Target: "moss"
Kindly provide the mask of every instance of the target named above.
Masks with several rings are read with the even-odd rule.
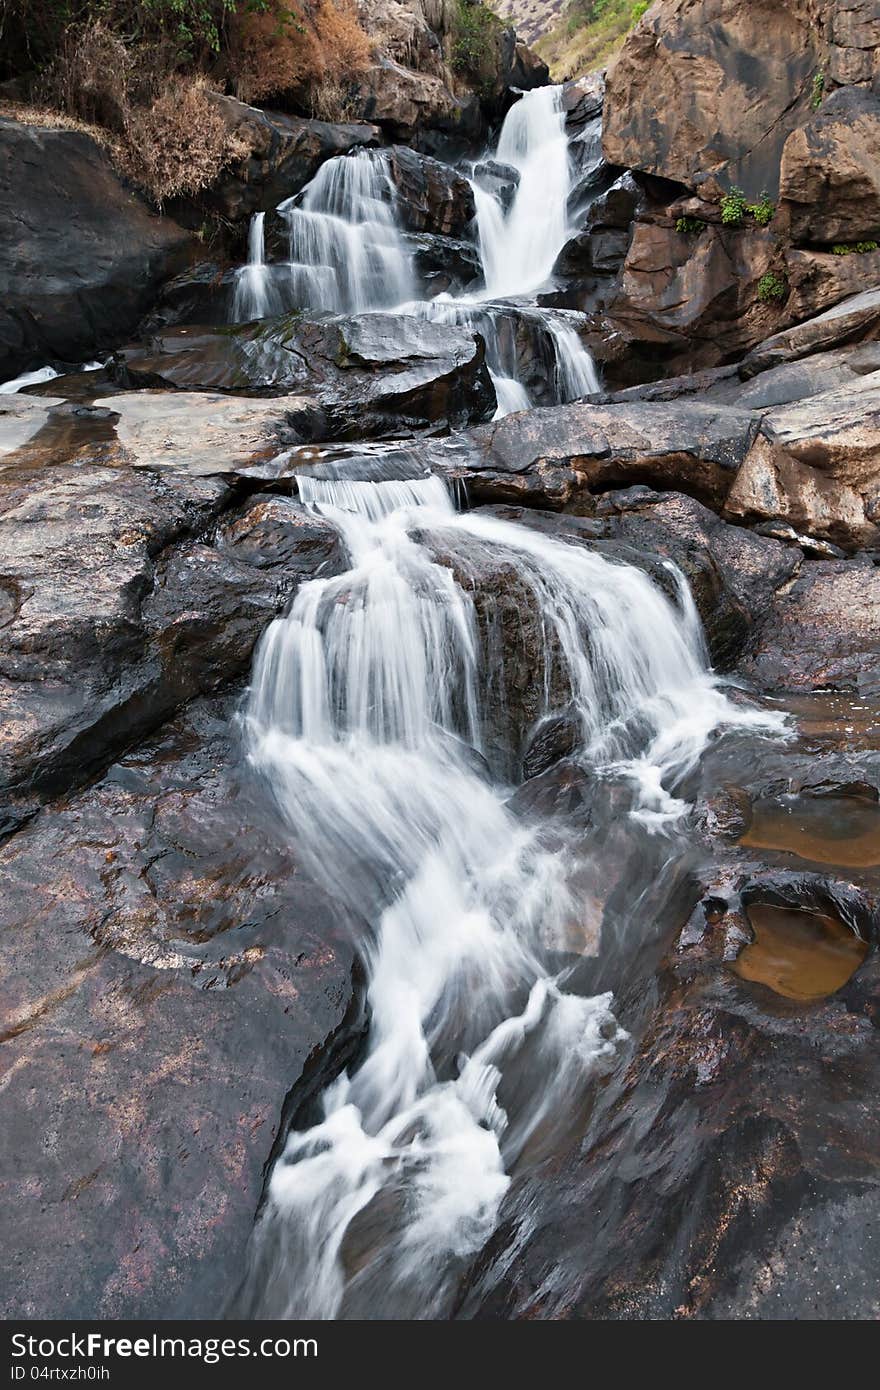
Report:
[[[819,69],[814,75],[812,80],[810,105],[812,110],[817,110],[821,104],[824,97],[825,85],[825,74],[823,69]]]
[[[687,216],[682,216],[677,219],[675,223],[675,229],[679,234],[697,236],[706,228],[706,223],[700,219]]]

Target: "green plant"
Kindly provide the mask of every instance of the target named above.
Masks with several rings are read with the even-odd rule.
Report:
[[[785,277],[774,272],[768,272],[759,279],[757,290],[759,300],[763,302],[769,302],[781,300],[787,294],[787,283]]]
[[[706,223],[700,219],[688,216],[680,216],[675,223],[675,229],[677,233],[684,235],[698,235],[706,228]]]
[[[650,5],[650,0],[636,0],[630,12],[630,21],[633,26],[642,18],[647,11]]]
[[[747,210],[759,227],[766,227],[770,222],[775,214],[776,209],[775,205],[770,199],[767,193],[763,190],[757,202],[747,205]]]
[[[813,110],[817,110],[821,104],[824,96],[825,82],[825,74],[823,69],[819,69],[814,75],[812,81],[811,96],[810,105]]]
[[[737,227],[741,225],[746,214],[748,207],[746,196],[742,189],[735,186],[722,197],[720,203],[722,222],[724,226]]]
[[[453,31],[451,64],[454,71],[482,84],[490,81],[496,50],[497,38],[503,27],[502,23],[494,13],[476,0],[457,0]]]
[[[853,254],[867,254],[878,250],[878,242],[875,240],[865,240],[854,244],[839,243],[832,245],[832,254],[839,256],[845,256]]]

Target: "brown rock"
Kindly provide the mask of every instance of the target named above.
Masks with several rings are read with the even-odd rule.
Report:
[[[0,1139],[0,1191],[7,1263],[0,1309],[6,1318],[218,1318],[240,1273],[270,1154],[289,1116],[291,1091],[312,1076],[319,1049],[328,1065],[356,1025],[352,932],[363,928],[301,875],[288,839],[243,769],[234,731],[235,698],[197,704],[148,744],[120,760],[100,783],[60,807],[46,810],[0,849],[0,940],[4,1118]]]
[[[733,484],[724,510],[730,515],[750,519],[782,519],[791,523],[797,530],[848,547],[877,543],[880,514],[880,372],[873,372],[842,387],[779,408],[766,415],[750,451]]]
[[[784,363],[795,361],[850,341],[875,338],[880,330],[880,289],[874,288],[843,300],[815,317],[782,330],[752,349],[740,367],[741,375],[748,377]]]
[[[809,114],[810,76],[822,63],[821,37],[808,4],[801,0],[768,3],[762,0],[662,0],[629,35],[607,78],[603,146],[608,163],[656,174],[694,188],[711,176],[720,176],[724,185],[739,184],[754,196],[765,188],[773,195],[778,185],[780,155],[787,135]]]
[[[780,173],[780,198],[787,207],[792,238],[797,241],[826,243],[839,242],[847,243],[875,239],[880,233],[880,100],[868,91],[848,86],[831,93],[810,121],[790,134],[783,149]]]

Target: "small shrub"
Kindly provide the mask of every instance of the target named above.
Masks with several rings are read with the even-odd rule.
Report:
[[[743,190],[737,187],[732,187],[730,191],[722,197],[720,205],[723,226],[737,227],[741,225],[747,212],[748,204]]]
[[[747,210],[759,227],[766,227],[775,215],[776,207],[764,190],[757,202],[748,205]]]
[[[824,96],[825,84],[825,74],[823,69],[819,69],[814,75],[812,80],[811,97],[810,104],[813,111],[817,110],[821,104]]]
[[[246,143],[229,128],[216,104],[211,99],[204,79],[176,79],[171,80],[164,92],[152,106],[132,111],[117,157],[122,171],[149,194],[157,206],[178,195],[192,195],[211,185],[223,168],[249,153]]]
[[[125,130],[129,108],[129,85],[132,69],[132,57],[121,39],[100,21],[69,28],[61,41],[60,50],[43,75],[40,85],[40,96],[69,115],[119,133]]]
[[[231,68],[237,95],[244,101],[257,101],[306,87],[320,87],[326,83],[335,88],[365,69],[370,59],[370,41],[358,22],[351,0],[322,0],[312,11],[289,0],[275,0],[258,9],[245,8],[236,20],[233,31]]]
[[[706,223],[697,218],[686,216],[682,216],[677,219],[675,223],[675,229],[677,233],[684,235],[690,235],[695,236],[700,234],[706,227]]]
[[[457,0],[452,36],[452,46],[450,60],[453,71],[472,80],[479,86],[490,82],[496,65],[497,39],[503,27],[502,23],[494,13],[476,0]]]
[[[878,250],[878,242],[875,240],[865,240],[853,244],[837,243],[832,246],[832,254],[839,256],[845,256],[853,254],[867,254]]]
[[[763,302],[771,302],[781,300],[787,294],[787,285],[785,277],[773,272],[768,272],[759,279],[757,290],[759,300]]]
[[[631,25],[635,25],[642,18],[649,8],[650,0],[636,0],[636,2],[632,7],[630,14],[630,21]]]

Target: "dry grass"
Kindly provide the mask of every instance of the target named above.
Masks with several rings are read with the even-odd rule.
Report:
[[[135,108],[130,112],[125,133],[117,152],[117,161],[123,173],[142,188],[159,206],[175,196],[196,194],[212,184],[224,167],[247,156],[250,147],[228,125],[216,104],[210,100],[208,84],[201,78],[177,78],[170,81],[162,95],[149,107]]]
[[[242,13],[236,21],[233,48],[233,74],[237,95],[244,101],[258,101],[307,89],[317,91],[326,83],[329,92],[368,67],[371,51],[370,41],[359,24],[352,0],[321,0],[315,5],[287,0],[277,0],[267,12]]]
[[[112,143],[112,138],[109,132],[104,128],[48,106],[0,100],[0,116],[39,128],[73,130],[86,134],[106,146]]]

